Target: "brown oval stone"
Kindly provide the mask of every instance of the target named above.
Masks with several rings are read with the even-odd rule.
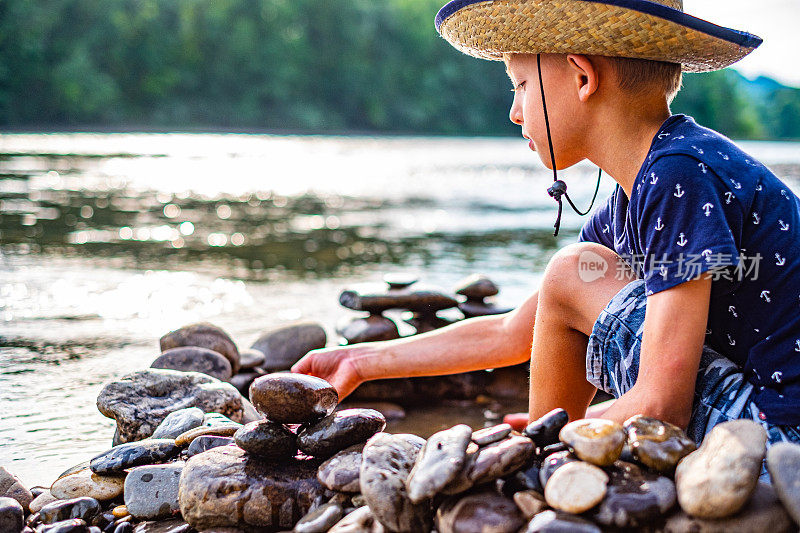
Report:
[[[250,399],[256,409],[268,419],[274,422],[285,423],[306,423],[313,422],[332,413],[338,402],[338,394],[332,385],[320,378],[301,374],[283,373],[274,373],[256,379],[250,387]]]

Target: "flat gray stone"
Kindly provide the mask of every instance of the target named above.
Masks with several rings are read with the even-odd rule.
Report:
[[[780,500],[795,522],[800,525],[800,445],[787,442],[781,442],[772,445],[767,452],[767,467],[775,490]]]
[[[189,407],[191,408],[181,409],[168,414],[160,424],[156,428],[151,437],[155,439],[163,438],[168,439],[173,439],[185,432],[200,426],[203,424],[205,413],[200,409],[196,407]]]
[[[247,348],[249,349],[240,350],[239,354],[240,356],[240,372],[262,366],[265,362],[265,355],[262,351],[252,348]]]
[[[297,523],[293,529],[294,533],[325,533],[338,522],[343,516],[344,512],[342,506],[336,503],[329,502],[312,511],[305,516]]]
[[[187,346],[196,346],[212,350],[221,354],[228,359],[233,373],[239,373],[239,355],[237,347],[229,335],[223,329],[208,323],[197,323],[185,326],[164,335],[160,340],[160,347],[162,352],[178,347]]]
[[[235,444],[234,437],[225,437],[210,435],[202,435],[192,440],[187,450],[187,456],[190,457],[217,447]]]
[[[319,468],[317,476],[322,485],[331,490],[347,493],[356,493],[360,492],[360,471],[362,460],[362,453],[364,444],[362,443],[350,447],[339,452],[322,463]]]
[[[130,471],[125,480],[124,493],[124,500],[129,513],[139,519],[144,519],[148,520],[169,517],[180,508],[178,495],[180,478],[184,465],[183,461],[164,465],[151,465],[137,467]]]
[[[47,524],[51,524],[61,521],[75,518],[85,520],[89,522],[96,516],[101,513],[102,508],[99,502],[93,498],[87,497],[81,497],[67,500],[59,500],[44,506],[39,513],[42,523]]]
[[[206,412],[219,412],[238,422],[243,421],[244,409],[241,394],[231,385],[201,373],[156,369],[149,369],[132,373],[104,386],[97,399],[97,407],[103,415],[116,420],[117,424],[119,443],[141,440],[151,436],[159,424],[172,412],[191,407],[197,407]]]
[[[327,342],[327,338],[324,328],[315,323],[298,323],[279,327],[266,332],[253,344],[252,348],[262,352],[265,358],[261,368],[268,372],[276,372],[288,370],[301,358],[311,350],[324,348]]]
[[[409,497],[412,502],[417,503],[433,498],[437,494],[455,478],[463,469],[466,462],[467,451],[472,435],[472,430],[470,426],[460,424],[448,429],[435,433],[426,441],[406,482]]]
[[[504,439],[511,434],[512,428],[509,424],[506,423],[486,428],[473,432],[472,437],[472,441],[479,446],[486,446]]]
[[[304,427],[297,433],[297,444],[300,450],[309,455],[322,458],[326,458],[352,445],[365,442],[372,436],[385,428],[386,420],[380,412],[370,409],[357,408],[337,411],[315,423]]]
[[[198,372],[206,374],[222,381],[228,381],[233,374],[231,365],[228,359],[218,352],[197,346],[183,346],[170,349],[165,351],[151,363],[151,368],[156,368]]]
[[[19,479],[4,467],[0,465],[0,497],[7,497],[12,498],[18,502],[24,509],[28,509],[33,499],[33,495],[29,489],[25,487]]]
[[[130,468],[137,466],[163,463],[177,456],[180,450],[173,439],[147,439],[142,441],[122,444],[100,454],[91,460],[90,465],[91,471],[97,474],[112,474],[121,473]]]

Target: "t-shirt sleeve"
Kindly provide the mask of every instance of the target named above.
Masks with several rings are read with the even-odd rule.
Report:
[[[635,205],[631,204],[631,216],[637,220],[639,249],[644,250],[643,267],[647,295],[663,291],[693,279],[712,269],[722,269],[739,264],[739,250],[735,235],[740,235],[743,222],[742,211],[737,201],[731,201],[732,193],[720,178],[703,163],[687,155],[666,155],[655,161],[642,179]]]
[[[579,242],[594,242],[605,246],[614,251],[613,238],[613,210],[614,192],[607,199],[605,203],[594,210],[582,228],[579,234]]]

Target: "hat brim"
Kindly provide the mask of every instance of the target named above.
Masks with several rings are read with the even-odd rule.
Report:
[[[719,26],[664,5],[643,0],[452,0],[438,12],[435,23],[438,32],[457,49],[471,56],[500,61],[505,53],[575,53],[646,59],[681,64],[685,72],[704,72],[722,69],[736,62],[757,48],[763,42],[760,37],[745,32]]]

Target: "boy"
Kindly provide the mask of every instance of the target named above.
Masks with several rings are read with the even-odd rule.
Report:
[[[406,339],[311,352],[292,369],[324,377],[345,397],[364,379],[442,374],[531,362],[530,420],[560,406],[574,419],[597,415],[620,422],[640,413],[680,425],[699,443],[712,426],[729,419],[750,418],[764,424],[771,442],[800,438],[800,200],[771,172],[724,137],[681,115],[670,116],[669,104],[680,85],[681,70],[697,72],[725,68],[758,47],[760,38],[717,26],[684,14],[679,0],[453,0],[436,15],[437,30],[458,49],[476,57],[505,61],[515,92],[510,117],[557,180],[550,192],[560,203],[567,190],[555,173],[584,159],[592,160],[618,183],[615,191],[582,228],[579,242],[558,252],[548,265],[541,286],[522,306],[507,315],[467,320],[444,329]],[[614,402],[587,409],[598,387],[614,395]]]

